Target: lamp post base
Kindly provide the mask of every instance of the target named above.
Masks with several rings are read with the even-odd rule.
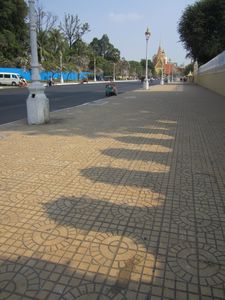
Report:
[[[145,79],[143,84],[143,88],[147,90],[149,89],[149,81]]]
[[[26,101],[27,107],[27,121],[29,125],[33,125],[44,124],[48,122],[50,118],[49,113],[49,100],[46,96],[44,92],[44,87],[41,83],[37,82],[34,83],[33,82],[29,88],[30,92],[30,93]]]

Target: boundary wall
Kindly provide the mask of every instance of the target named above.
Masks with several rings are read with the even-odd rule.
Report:
[[[195,83],[214,91],[219,94],[225,96],[225,51],[223,51],[223,52],[205,64],[200,67],[195,75]]]
[[[19,74],[27,80],[30,81],[31,79],[31,70],[27,70],[20,68],[0,68],[0,72],[4,72],[17,73]],[[63,77],[64,81],[73,81],[78,80],[78,78],[79,76],[79,80],[81,80],[87,77],[89,73],[90,72],[82,72],[78,75],[78,73],[72,72],[62,72]],[[60,80],[61,76],[61,73],[57,72],[54,73],[49,71],[41,71],[40,74],[40,80],[44,81],[48,81],[51,78]]]

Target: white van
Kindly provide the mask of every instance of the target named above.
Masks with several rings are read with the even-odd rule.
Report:
[[[14,86],[19,85],[19,82],[21,77],[18,73],[14,73],[0,72],[0,85],[10,85]]]

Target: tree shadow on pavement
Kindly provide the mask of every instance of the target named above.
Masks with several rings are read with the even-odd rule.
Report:
[[[102,272],[84,271],[78,269],[72,266],[70,259],[66,263],[54,262],[50,260],[43,259],[38,257],[47,256],[43,253],[35,254],[33,257],[19,256],[12,258],[0,258],[0,299],[46,300],[50,299],[59,300],[86,299],[91,299],[128,300],[137,298],[137,293],[134,291],[127,292],[128,280],[124,277],[124,273],[120,272],[117,276],[113,277],[105,276]]]
[[[100,150],[103,155],[111,157],[115,159],[131,161],[135,160],[145,162],[159,163],[160,164],[164,163],[165,165],[165,170],[168,166],[166,164],[168,160],[168,156],[170,152],[169,153],[165,151],[166,149],[167,148],[162,149],[166,152],[148,151],[140,150],[136,149],[118,148],[107,148],[109,149]]]
[[[83,176],[87,178],[93,182],[100,182],[112,185],[117,185],[126,186],[127,189],[131,189],[134,188],[134,190],[148,189],[155,192],[160,192],[160,188],[163,182],[164,176],[165,178],[166,173],[162,172],[157,172],[155,169],[155,172],[147,171],[129,170],[129,169],[110,167],[104,167],[98,166],[100,167],[92,167],[84,169],[80,171]]]

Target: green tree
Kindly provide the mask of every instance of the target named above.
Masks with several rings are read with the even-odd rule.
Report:
[[[100,56],[96,56],[96,54],[92,52],[93,53],[89,56],[90,60],[89,65],[89,70],[93,71],[94,69],[94,61],[95,63],[96,69],[96,73],[97,77],[101,77],[104,72],[105,66],[110,64],[102,57]],[[92,73],[92,77],[94,76]]]
[[[148,60],[148,73],[149,75],[150,71],[153,76],[155,73],[155,69],[153,64],[151,60]],[[141,67],[142,65],[143,74],[145,74],[146,64],[146,60],[144,59],[143,58],[140,62]]]
[[[112,76],[113,78],[113,64],[115,63],[118,65],[115,69],[117,74],[119,64],[120,62],[120,51],[111,44],[107,35],[105,34],[104,34],[101,39],[94,38],[90,44],[89,44],[91,55],[91,60],[89,65],[93,70],[93,63],[95,58],[97,71],[100,75],[104,73],[105,76]]]
[[[0,42],[1,54],[0,59],[4,60],[8,62],[10,66],[15,66],[18,61],[18,58],[21,57],[21,58],[27,54],[28,44],[28,27],[25,21],[28,13],[28,9],[27,5],[24,0],[0,0]]]
[[[38,47],[39,61],[42,63],[47,59],[49,58],[49,51],[50,53],[49,44],[49,38],[51,35],[51,33],[49,37],[49,33],[56,28],[57,17],[53,15],[49,12],[44,11],[43,7],[37,2],[36,10],[37,18],[37,39]]]
[[[129,61],[130,68],[129,73],[130,76],[133,77],[137,77],[139,78],[143,75],[144,71],[143,70],[143,66],[139,63],[141,62],[133,61]]]
[[[66,65],[71,71],[73,68],[73,71],[78,72],[78,81],[79,79],[79,74],[83,71],[89,71],[89,66],[92,59],[92,53],[90,48],[88,44],[87,44],[80,38],[78,38],[73,44],[72,46],[68,48],[65,55],[67,58],[67,65]]]
[[[117,75],[118,75],[124,78],[125,76],[126,78],[129,77],[129,75],[130,65],[128,61],[126,61],[124,57],[116,64],[116,71]]]
[[[91,56],[91,50],[88,44],[87,45],[84,41],[83,42],[81,38],[80,38],[76,40],[72,46],[70,50],[70,52],[78,56]]]
[[[193,73],[193,63],[186,65],[184,69],[184,74],[187,75],[191,72]]]
[[[116,62],[118,62],[120,59],[120,51],[111,44],[107,35],[105,34],[104,34],[101,39],[94,38],[90,44],[90,46],[95,54],[104,58],[109,61]]]
[[[64,60],[65,53],[67,46],[66,42],[65,42],[64,38],[59,30],[54,28],[55,29],[52,29],[46,34],[44,47],[39,49],[42,51],[41,58],[42,58],[40,62],[41,62],[43,68],[50,71],[58,71],[61,69],[60,62],[60,56],[62,55],[63,58],[62,61]]]
[[[92,50],[93,54],[96,56],[102,56],[101,53],[101,49],[99,45],[99,40],[96,38],[95,37],[89,45]]]
[[[111,44],[108,48],[108,49],[105,55],[105,59],[111,61],[115,63],[119,61],[120,59],[120,51],[116,48],[114,48]]]
[[[180,36],[180,40],[183,44],[187,52],[187,56],[195,60],[198,60],[199,64],[203,64],[205,63],[220,53],[225,50],[225,0],[200,0],[194,4],[187,7],[184,12],[180,19],[178,26],[178,31]]]

